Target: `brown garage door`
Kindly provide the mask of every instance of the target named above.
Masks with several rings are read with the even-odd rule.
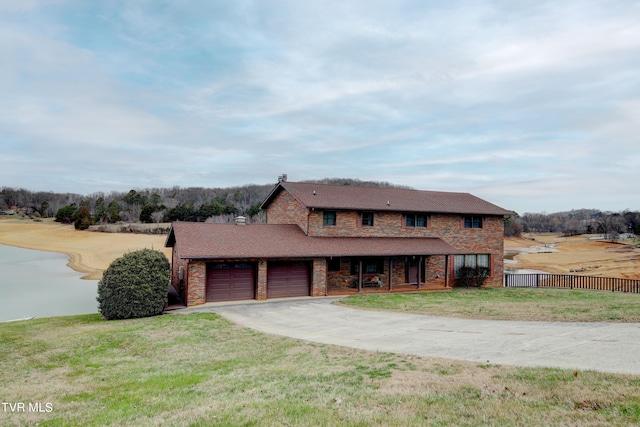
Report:
[[[267,286],[267,298],[276,298],[300,296],[306,296],[310,295],[309,277],[309,272],[308,263],[302,262],[268,263]]]
[[[207,302],[213,302],[255,299],[255,277],[253,264],[247,263],[213,263],[208,265],[207,278]]]

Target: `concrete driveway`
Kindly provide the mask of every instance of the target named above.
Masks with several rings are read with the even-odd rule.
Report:
[[[181,312],[206,311],[214,312],[235,323],[263,332],[321,343],[339,345],[368,350],[464,360],[475,362],[522,366],[553,367],[581,370],[593,370],[640,375],[640,324],[602,323],[569,323],[473,320],[398,313],[359,310],[333,304],[338,298],[320,298],[288,299],[236,304],[213,304],[181,310]]]

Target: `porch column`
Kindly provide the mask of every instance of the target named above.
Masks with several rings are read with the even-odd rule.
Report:
[[[258,263],[257,284],[256,295],[256,300],[267,300],[267,260],[260,260]]]
[[[312,263],[312,275],[311,296],[327,296],[327,263],[326,258],[315,258]]]
[[[389,257],[389,291],[392,291],[393,281],[393,258],[391,257]]]
[[[358,279],[358,292],[362,292],[362,284],[363,272],[362,274],[363,264],[361,259],[359,260]]]

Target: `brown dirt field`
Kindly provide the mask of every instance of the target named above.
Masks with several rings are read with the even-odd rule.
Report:
[[[640,248],[633,244],[614,243],[588,239],[594,236],[575,236],[565,238],[556,234],[531,234],[521,238],[505,238],[505,251],[514,251],[526,248],[534,253],[522,253],[516,256],[517,264],[508,264],[507,267],[539,270],[559,274],[577,274],[582,275],[640,279]]]
[[[38,222],[14,217],[0,218],[0,244],[15,246],[31,249],[66,253],[70,258],[69,266],[75,270],[87,274],[82,278],[99,280],[110,263],[127,252],[139,249],[150,248],[160,250],[170,259],[171,255],[171,248],[164,248],[166,235],[155,235],[124,233],[107,233],[75,230],[73,226],[56,223],[49,219]],[[578,236],[566,238],[556,234],[531,234],[521,238],[505,238],[504,245],[506,251],[522,251],[527,250],[541,253],[523,253],[516,256],[517,264],[508,264],[507,267],[538,270],[561,274],[573,274],[640,279],[640,248],[629,244],[619,244],[600,241],[589,240],[589,236]],[[552,248],[544,245],[555,244]],[[544,253],[552,250],[557,252]]]
[[[48,220],[36,222],[27,219],[9,218],[1,218],[0,223],[0,244],[53,252],[59,252],[67,254],[70,258],[68,266],[75,270],[87,274],[82,278],[97,280],[101,279],[103,271],[117,258],[128,252],[145,248],[161,250],[170,260],[171,254],[171,248],[163,248],[167,235],[154,235],[123,233],[105,233],[75,230],[74,225],[64,225]]]

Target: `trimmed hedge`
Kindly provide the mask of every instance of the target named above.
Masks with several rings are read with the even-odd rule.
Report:
[[[479,288],[483,286],[486,280],[490,274],[490,269],[486,267],[462,267],[457,270],[458,282],[459,285],[469,287],[475,284]]]
[[[98,294],[97,299],[100,313],[107,319],[125,319],[145,317],[161,314],[165,306],[170,278],[170,265],[165,255],[159,251],[147,249],[143,249],[128,253],[112,262],[105,272],[98,284]]]

